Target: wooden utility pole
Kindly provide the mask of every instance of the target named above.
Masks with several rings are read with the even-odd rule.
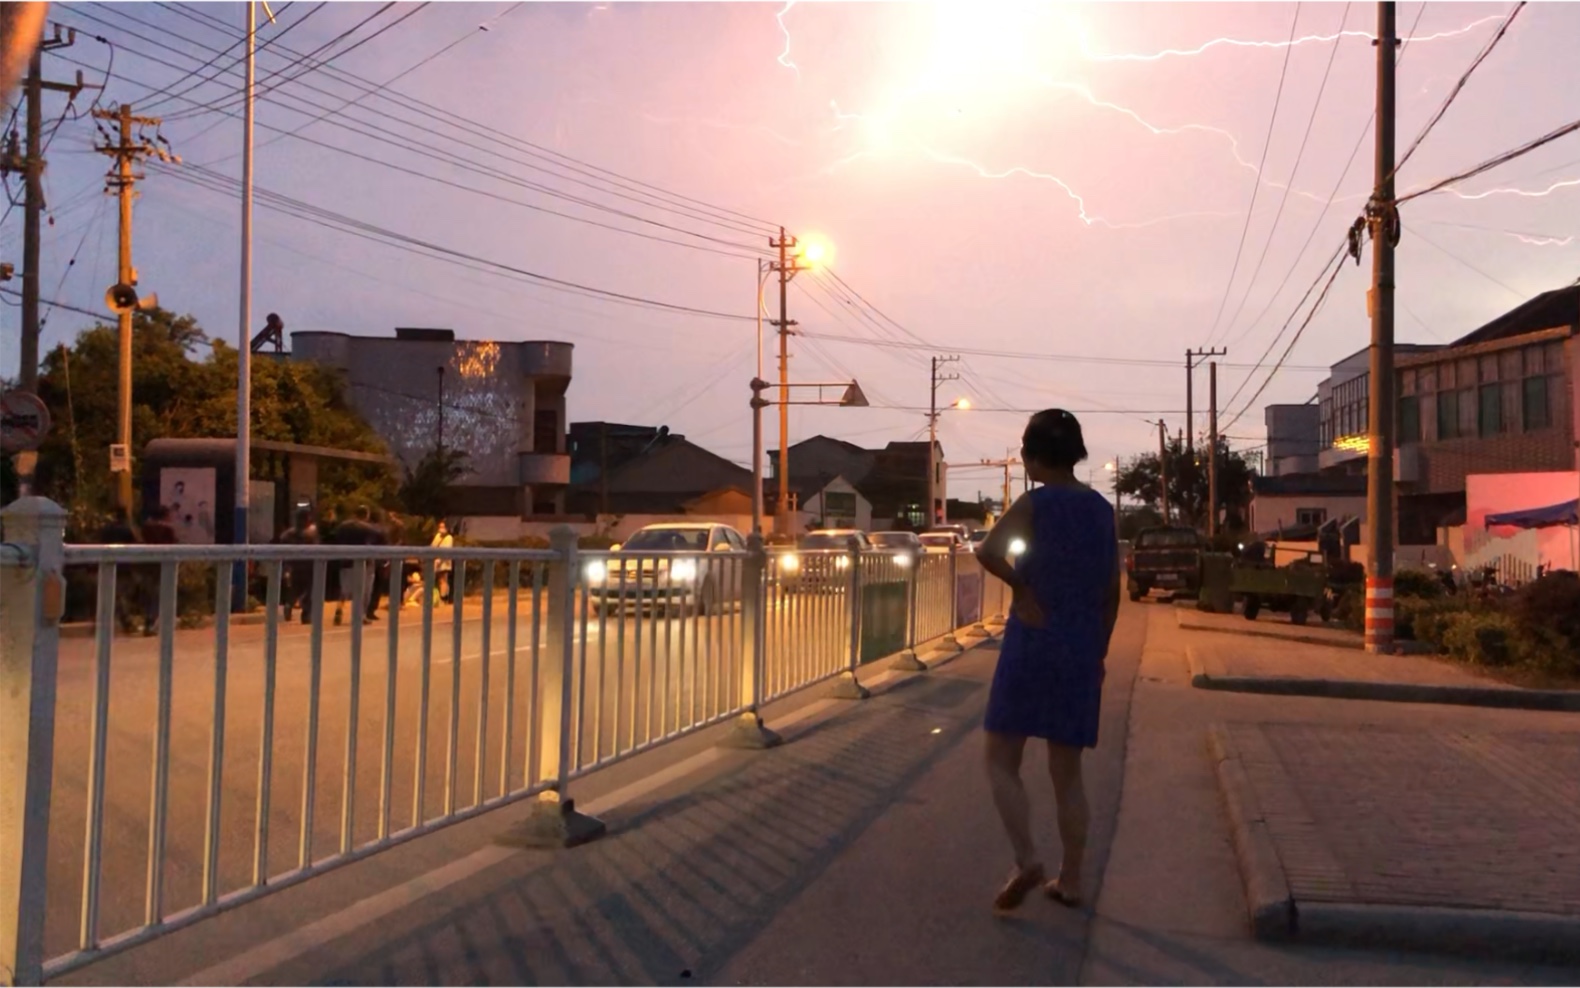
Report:
[[[1000,467],[1003,471],[1002,494],[1002,501],[999,515],[1000,519],[1008,509],[1011,501],[1012,473],[1012,468],[1022,465],[1021,461],[1011,455],[1007,455],[1004,459],[997,460],[983,459],[979,462],[981,466]]]
[[[119,241],[117,282],[106,296],[118,319],[119,364],[117,444],[122,452],[118,458],[112,451],[111,469],[119,474],[118,504],[131,513],[133,503],[132,480],[132,400],[133,314],[141,306],[135,288],[139,280],[132,259],[132,205],[135,197],[134,184],[144,177],[134,172],[134,163],[149,153],[167,160],[170,156],[156,146],[134,135],[134,127],[158,127],[160,118],[134,116],[131,104],[123,104],[116,110],[94,109],[95,118],[115,121],[118,126],[118,143],[99,146],[97,150],[115,159],[115,166],[107,177],[108,186],[116,191],[119,202]]]
[[[1167,525],[1170,520],[1170,512],[1168,500],[1168,478],[1166,426],[1163,420],[1158,420],[1159,449],[1160,495],[1160,505],[1163,525]]]
[[[778,491],[775,508],[775,531],[781,535],[790,534],[789,495],[789,470],[788,447],[790,394],[788,340],[795,322],[788,318],[788,283],[800,267],[791,262],[790,252],[797,244],[796,238],[787,235],[785,229],[781,226],[778,238],[768,243],[779,252],[775,268],[779,276],[779,319],[772,323],[778,328],[779,356],[779,416]]]
[[[928,448],[927,467],[927,528],[943,524],[947,516],[946,504],[939,504],[937,485],[939,469],[937,454],[937,426],[940,413],[937,404],[937,392],[939,384],[945,381],[958,379],[958,374],[939,375],[939,365],[959,361],[959,356],[942,357],[934,356],[931,360]]]
[[[1209,361],[1210,434],[1209,439],[1209,492],[1208,535],[1211,540],[1218,534],[1219,501],[1218,484],[1218,446],[1219,442],[1218,427],[1217,370],[1217,361]]]
[[[1373,248],[1372,288],[1369,301],[1372,335],[1369,372],[1368,481],[1369,562],[1365,600],[1365,648],[1369,653],[1390,654],[1393,648],[1393,566],[1394,320],[1394,250],[1399,228],[1394,191],[1397,33],[1395,3],[1385,2],[1378,4],[1375,166],[1375,190],[1365,210]]]

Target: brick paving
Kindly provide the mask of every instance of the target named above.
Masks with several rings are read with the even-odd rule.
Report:
[[[1194,658],[1193,664],[1210,677],[1288,678],[1452,686],[1504,686],[1464,666],[1434,657],[1405,655],[1378,656],[1351,649],[1239,635],[1195,632],[1187,641]]]
[[[1413,730],[1376,726],[1267,723],[1230,725],[1229,732],[1250,779],[1296,900],[1391,905],[1497,909],[1580,916],[1580,737],[1571,732],[1494,732],[1463,730]]]

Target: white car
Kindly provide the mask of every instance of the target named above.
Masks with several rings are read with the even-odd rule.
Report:
[[[854,537],[860,550],[867,551],[873,547],[866,533],[853,529],[822,529],[807,533],[799,539],[795,550],[774,554],[771,565],[777,566],[779,585],[791,591],[840,590],[848,586],[850,566],[850,539]]]
[[[667,523],[647,526],[633,534],[625,543],[612,546],[608,559],[596,558],[585,563],[584,576],[590,601],[600,612],[629,605],[707,615],[741,600],[743,561],[746,544],[744,535],[729,526],[711,523]]]

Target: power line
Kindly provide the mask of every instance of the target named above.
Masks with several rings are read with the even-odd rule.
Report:
[[[802,332],[797,334],[807,338],[877,347],[913,350],[929,350],[944,349],[964,355],[1012,359],[1021,359],[1073,363],[1085,363],[1130,366],[1149,366],[1175,368],[1176,362],[1162,359],[1132,358],[1086,355],[1041,353],[904,342],[899,341]],[[1284,369],[1327,373],[1329,367],[1312,365],[1292,365]],[[1242,369],[1259,365],[1224,363],[1219,366]]]
[[[517,137],[507,132],[404,93],[381,91],[377,84],[341,68],[329,67],[326,75],[428,120],[493,141],[501,146],[547,161],[588,178],[633,191],[647,190],[648,194],[665,197],[676,203],[685,203],[754,224],[754,232],[775,232],[781,224],[666,189]],[[235,30],[200,10],[191,10],[189,5],[159,3],[164,7],[196,21],[209,23],[216,30],[234,37]],[[289,46],[279,45],[280,50],[289,54],[296,54]],[[572,181],[579,180],[552,173]],[[424,126],[403,121],[413,126]]]
[[[1243,311],[1253,291],[1260,273],[1266,261],[1297,176],[1333,67],[1347,21],[1351,5],[1348,1],[1344,7],[1339,28],[1335,34],[1318,92],[1314,101],[1295,161],[1281,195],[1266,242],[1247,283],[1246,289],[1237,308],[1224,327],[1225,334],[1231,331]]]
[[[1400,204],[1433,193],[1507,163],[1580,129],[1580,120],[1575,120],[1513,149],[1495,156],[1469,169],[1439,181],[1423,189],[1408,194],[1396,200]]]
[[[1416,229],[1413,233],[1415,237],[1462,266],[1503,289],[1523,301],[1529,298],[1529,293],[1516,289],[1454,253]]]
[[[1526,5],[1526,0],[1519,0],[1494,34],[1454,85],[1439,108],[1427,122],[1412,143],[1405,151],[1391,171],[1390,177],[1397,174],[1443,117],[1468,82],[1471,76],[1503,38],[1516,18]]]
[[[1239,239],[1229,278],[1209,332],[1209,341],[1216,336],[1222,316],[1235,281],[1262,182],[1262,178],[1275,126],[1295,36],[1301,4],[1297,2],[1291,24],[1289,42],[1285,47],[1277,89],[1260,162],[1258,166],[1251,199]]]
[[[1302,307],[1320,282],[1324,272],[1336,263],[1341,263],[1346,244],[1341,243],[1308,288],[1255,364],[1223,406],[1226,409],[1232,406],[1259,368],[1265,365],[1266,360],[1290,326]],[[1240,415],[1249,407],[1249,402],[1246,407],[1241,409]],[[1269,374],[1268,381],[1277,369]],[[1322,368],[1325,372],[1331,368]]]

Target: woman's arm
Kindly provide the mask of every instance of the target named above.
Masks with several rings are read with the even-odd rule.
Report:
[[[976,556],[985,570],[1005,583],[1017,593],[1023,589],[1023,583],[1009,560],[1009,547],[1017,538],[1029,546],[1031,541],[1033,509],[1029,495],[1024,495],[1012,504],[1002,517],[993,527],[976,551]]]

